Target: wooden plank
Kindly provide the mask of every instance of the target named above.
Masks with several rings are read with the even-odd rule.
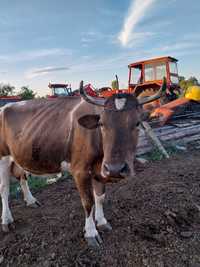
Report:
[[[153,128],[154,132],[160,140],[162,142],[168,142],[172,141],[172,143],[180,142],[186,143],[197,140],[200,140],[200,125],[198,120],[192,119],[190,120],[182,120],[176,121],[176,126],[168,125],[161,127]],[[139,136],[139,138],[137,150],[137,155],[140,155],[145,153],[151,151],[153,147],[151,143],[146,136],[144,131],[140,131]]]

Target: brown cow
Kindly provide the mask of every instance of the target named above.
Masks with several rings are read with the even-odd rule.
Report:
[[[111,231],[111,227],[104,216],[103,209],[103,203],[105,195],[105,183],[110,182],[116,182],[127,177],[134,177],[134,168],[133,163],[136,149],[138,134],[138,127],[140,120],[141,106],[146,103],[160,97],[162,91],[164,87],[154,96],[138,101],[133,95],[127,94],[118,94],[111,97],[106,100],[94,98],[85,94],[82,82],[80,88],[81,97],[67,97],[52,99],[34,100],[26,102],[12,104],[4,107],[0,114],[0,174],[1,184],[0,190],[2,201],[2,219],[3,229],[8,230],[8,226],[13,220],[8,204],[9,186],[9,178],[11,170],[11,164],[13,159],[17,166],[31,173],[40,175],[57,173],[64,169],[68,169],[74,177],[81,199],[86,216],[85,225],[85,238],[90,245],[98,245],[102,242],[97,230],[100,227]],[[30,193],[26,184],[24,188],[27,202],[37,202]],[[95,204],[95,216],[96,226],[93,218],[93,214]]]

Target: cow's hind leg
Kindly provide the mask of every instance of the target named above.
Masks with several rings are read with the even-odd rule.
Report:
[[[108,231],[112,230],[112,228],[110,224],[107,221],[104,215],[103,206],[104,201],[105,197],[105,185],[99,182],[94,179],[93,180],[93,186],[95,201],[95,221],[97,222],[97,226],[99,229]]]
[[[18,165],[14,162],[13,163],[12,161],[10,171],[11,169],[11,175],[12,175],[17,178],[20,182],[20,184],[23,194],[24,198],[24,202],[25,200],[27,206],[36,207],[40,206],[40,203],[36,200],[38,199],[34,198],[29,188],[28,182],[27,181],[27,177],[25,171]]]
[[[9,157],[5,157],[0,160],[0,191],[2,203],[2,229],[4,232],[8,232],[9,230],[8,225],[14,221],[10,210],[8,201],[9,195],[10,177],[10,159]]]
[[[89,246],[98,247],[102,242],[102,240],[98,233],[97,229],[96,228],[93,216],[94,206],[94,199],[92,187],[92,179],[90,178],[86,178],[85,175],[75,173],[74,177],[76,182],[77,187],[79,191],[82,203],[85,213],[86,218],[85,219],[85,229],[84,227],[85,232],[84,236]]]
[[[40,204],[34,196],[33,198],[33,196],[29,188],[29,187],[25,174],[20,177],[20,182],[21,188],[23,192],[24,198],[25,203],[26,201],[26,205],[31,207],[36,208],[40,206]]]

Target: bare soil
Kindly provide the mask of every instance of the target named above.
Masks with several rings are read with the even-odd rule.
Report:
[[[37,209],[26,208],[22,200],[11,199],[11,209],[15,219],[15,224],[10,233],[5,234],[0,231],[0,266],[14,267],[35,266],[33,267],[88,266],[128,266],[141,267],[145,266],[156,267],[200,267],[200,217],[198,205],[200,206],[200,151],[193,151],[174,156],[167,160],[149,163],[143,167],[139,166],[136,178],[123,183],[107,186],[107,199],[105,205],[105,213],[114,230],[108,233],[101,233],[104,242],[101,248],[97,250],[88,247],[83,238],[84,214],[73,179],[66,179],[39,191],[35,195],[43,205]]]

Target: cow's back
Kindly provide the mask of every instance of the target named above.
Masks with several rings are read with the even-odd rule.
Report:
[[[60,163],[67,158],[67,144],[69,135],[71,128],[71,120],[70,113],[80,101],[80,97],[64,97],[59,99],[46,100],[46,99],[27,101],[6,106],[1,110],[0,119],[1,134],[0,139],[0,147],[2,155],[8,154],[12,156],[16,161],[20,165],[25,169],[37,173],[43,173],[46,169],[49,172],[54,172],[59,171]]]

